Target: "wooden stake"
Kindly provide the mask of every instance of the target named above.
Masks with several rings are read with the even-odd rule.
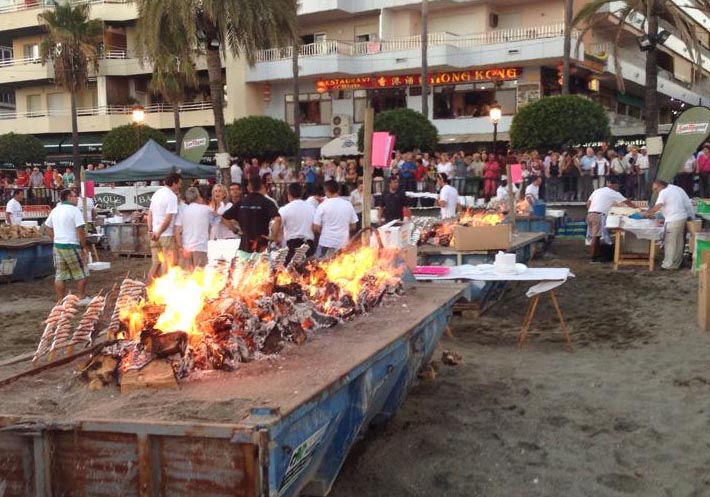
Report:
[[[363,202],[362,225],[367,237],[371,236],[368,230],[371,226],[372,190],[372,180],[373,176],[372,165],[372,135],[374,131],[374,109],[368,106],[365,112],[364,131],[363,184],[364,189],[363,194]]]

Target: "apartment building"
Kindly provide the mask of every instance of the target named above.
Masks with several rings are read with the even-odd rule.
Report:
[[[300,98],[294,102],[291,46],[260,51],[254,67],[225,54],[226,121],[247,115],[262,114],[292,122],[294,105],[299,107],[303,148],[315,152],[335,135],[358,131],[368,102],[378,111],[402,107],[421,110],[421,0],[301,0],[299,19],[303,45],[299,46]],[[468,149],[492,141],[492,126],[487,113],[493,103],[500,105],[504,115],[498,127],[500,141],[506,139],[512,118],[519,108],[543,96],[560,93],[559,70],[563,54],[563,1],[557,0],[429,0],[428,49],[429,109],[443,146]],[[36,14],[53,6],[50,0],[0,0],[0,132],[31,133],[43,139],[52,155],[70,152],[69,96],[54,84],[52,67],[39,64],[39,44],[44,33]],[[172,108],[148,88],[151,68],[141,64],[136,52],[136,8],[127,0],[90,0],[92,17],[103,20],[104,32],[99,71],[91,76],[88,88],[79,96],[79,124],[83,153],[98,154],[102,135],[113,127],[131,122],[130,110],[136,102],[146,107],[146,124],[172,134]],[[598,101],[609,111],[614,135],[630,138],[643,134],[644,59],[637,40],[641,33],[640,17],[629,22],[618,46],[626,93],[618,91],[611,45],[618,6],[611,5],[604,16],[604,25],[580,39],[580,31],[573,32],[573,60],[572,91]],[[703,69],[696,72],[681,40],[674,33],[659,47],[661,123],[668,123],[683,107],[710,101],[710,54],[703,50]],[[180,107],[183,127],[214,127],[205,62],[198,61],[201,84]],[[699,37],[707,50],[710,19],[688,9],[688,18],[696,24]]]

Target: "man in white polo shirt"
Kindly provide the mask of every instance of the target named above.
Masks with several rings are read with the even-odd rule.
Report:
[[[685,241],[685,228],[687,219],[693,219],[695,215],[690,199],[683,189],[674,185],[670,185],[661,179],[653,182],[653,191],[657,196],[655,205],[645,213],[646,217],[654,217],[659,210],[663,214],[665,231],[664,240],[664,259],[661,266],[662,270],[677,269],[681,266]]]
[[[77,282],[77,295],[80,299],[79,305],[87,305],[90,300],[86,295],[88,273],[85,263],[88,259],[88,246],[86,241],[85,222],[81,213],[77,207],[77,194],[71,190],[67,189],[61,192],[60,197],[61,202],[52,210],[45,223],[48,234],[52,238],[55,269],[55,289],[57,300],[64,299],[66,288],[66,282],[72,280]]]
[[[601,240],[604,221],[607,214],[610,208],[617,203],[621,203],[630,207],[634,207],[633,203],[628,200],[618,191],[620,187],[620,181],[618,177],[614,176],[608,178],[606,186],[597,189],[592,193],[587,201],[587,210],[588,208],[587,222],[592,241],[591,247],[592,253],[591,263],[598,263],[602,262],[600,258],[601,254]]]
[[[12,198],[8,202],[6,206],[5,218],[7,223],[11,225],[20,225],[23,219],[23,210],[20,202],[24,200],[24,191],[20,189],[13,190]]]
[[[289,250],[287,256],[286,263],[290,262],[297,248],[305,244],[310,246],[307,256],[312,256],[315,249],[314,240],[313,223],[316,211],[315,207],[302,199],[303,193],[301,185],[297,181],[289,184],[287,192],[289,203],[279,209],[283,233],[283,240]]]
[[[197,187],[190,187],[185,192],[185,199],[186,205],[180,209],[175,223],[175,240],[181,266],[185,270],[191,271],[198,267],[206,267],[208,260],[208,243],[211,224],[218,219],[218,215],[214,214],[212,209],[206,205]]]
[[[440,208],[441,216],[442,219],[451,219],[456,217],[458,205],[458,193],[456,189],[449,184],[449,176],[445,173],[439,173],[437,176],[437,182],[440,189],[437,204]]]
[[[324,183],[326,198],[318,207],[315,214],[313,224],[313,231],[320,234],[316,257],[324,257],[327,252],[340,250],[348,244],[350,232],[355,230],[358,220],[352,204],[347,200],[339,196],[339,184],[332,179]]]
[[[151,240],[151,248],[152,264],[148,274],[148,281],[152,281],[157,276],[166,273],[169,267],[177,263],[177,252],[174,234],[174,224],[178,211],[178,196],[180,187],[181,175],[174,173],[167,176],[164,181],[164,186],[155,192],[152,196],[149,211],[149,232]]]

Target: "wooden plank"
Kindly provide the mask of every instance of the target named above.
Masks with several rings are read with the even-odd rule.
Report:
[[[149,389],[178,389],[178,384],[173,369],[170,363],[164,360],[155,359],[143,368],[136,370],[130,370],[121,374],[120,379],[121,394],[123,395],[131,393],[138,390]]]

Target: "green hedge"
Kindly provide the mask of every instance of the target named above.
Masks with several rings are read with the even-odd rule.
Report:
[[[44,161],[46,157],[46,150],[41,140],[31,135],[12,133],[0,135],[0,163],[10,163],[16,166],[24,166],[25,163],[40,163]]]
[[[167,147],[167,138],[162,132],[146,125],[139,126],[131,124],[115,127],[105,135],[102,142],[102,154],[104,159],[108,160],[119,161],[123,160],[132,155],[142,147],[148,140],[152,139],[163,147]]]
[[[511,146],[519,150],[532,149],[547,150],[599,141],[608,139],[610,135],[609,121],[602,106],[596,103],[576,95],[545,97],[520,109],[513,119],[510,131]]]
[[[395,109],[376,114],[374,122],[374,131],[386,131],[396,136],[395,149],[405,152],[418,149],[424,152],[434,152],[438,144],[438,133],[436,127],[422,114],[410,109]],[[364,127],[361,127],[358,134],[358,146],[360,151],[364,151]]]
[[[256,158],[266,160],[272,160],[279,156],[291,156],[296,154],[299,145],[295,133],[286,122],[266,116],[251,116],[236,120],[232,123],[226,126],[226,138],[228,151],[231,155],[243,158]]]

